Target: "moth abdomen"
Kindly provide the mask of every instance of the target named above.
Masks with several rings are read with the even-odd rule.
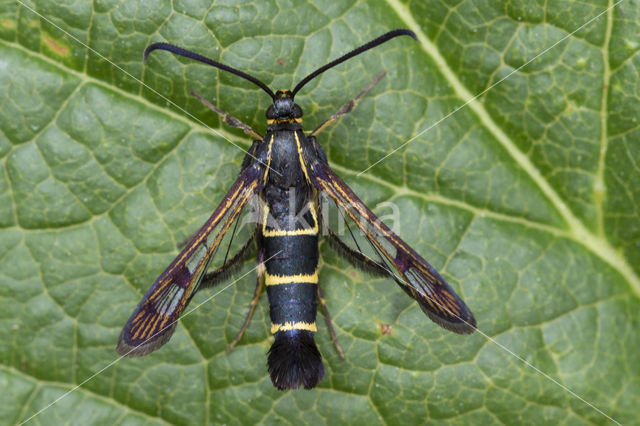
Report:
[[[265,257],[265,283],[268,295],[271,321],[271,330],[275,339],[268,356],[268,366],[273,384],[279,389],[313,388],[322,379],[324,372],[321,356],[313,339],[314,334],[317,330],[316,324],[318,279],[318,228],[316,206],[308,200],[309,190],[300,186],[287,189],[279,189],[283,197],[274,197],[269,200],[262,229],[262,245]]]

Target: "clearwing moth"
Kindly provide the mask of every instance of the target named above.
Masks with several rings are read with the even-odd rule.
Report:
[[[323,215],[320,199],[329,200],[345,220],[352,222],[359,229],[378,259],[365,255],[350,229],[355,248],[330,229],[325,236],[341,255],[368,272],[394,280],[421,308],[431,320],[448,330],[461,334],[474,332],[476,323],[471,311],[434,268],[375,216],[328,164],[325,154],[316,139],[317,134],[341,116],[351,111],[359,100],[385,73],[379,74],[363,91],[310,133],[305,134],[302,127],[302,110],[294,101],[295,95],[310,81],[327,70],[357,55],[399,36],[417,37],[410,30],[398,29],[389,32],[324,65],[300,81],[293,90],[279,90],[274,93],[265,83],[248,74],[198,54],[167,43],[153,43],[144,52],[145,61],[153,50],[163,50],[210,65],[254,83],[270,96],[274,103],[266,110],[267,130],[263,136],[236,118],[220,110],[198,94],[191,92],[230,125],[241,129],[254,140],[242,163],[240,174],[210,218],[191,238],[176,258],[150,287],[128,320],[119,337],[117,353],[131,357],[146,355],[164,345],[175,331],[178,319],[196,293],[221,281],[257,247],[258,271],[259,276],[253,303],[242,328],[230,346],[236,345],[246,328],[263,288],[267,290],[274,341],[268,353],[268,368],[273,384],[279,389],[314,388],[325,374],[321,356],[314,340],[318,302],[323,308],[332,337],[341,356],[323,299],[318,279],[318,241]],[[259,202],[256,225],[252,237],[235,256],[225,257],[220,267],[206,273],[225,235],[248,202],[255,196]]]

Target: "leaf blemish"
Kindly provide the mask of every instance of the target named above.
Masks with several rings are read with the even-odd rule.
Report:
[[[6,19],[1,21],[0,20],[0,25],[5,28],[10,29],[12,29],[16,27],[15,22],[11,20]]]
[[[392,325],[383,323],[381,323],[380,326],[381,334],[384,335],[390,335],[392,332]]]
[[[68,47],[61,44],[52,38],[48,36],[43,36],[43,42],[54,52],[61,56],[66,57],[67,57],[69,53],[69,49]]]

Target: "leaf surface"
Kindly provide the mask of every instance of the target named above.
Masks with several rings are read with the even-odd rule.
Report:
[[[637,0],[612,1],[535,1],[383,2],[177,1],[19,2],[2,0],[0,9],[0,381],[3,390],[0,417],[19,424],[73,390],[31,421],[42,423],[158,424],[337,423],[380,424],[577,424],[638,423],[640,399],[640,144],[640,58],[640,10]],[[445,276],[474,312],[480,330],[470,336],[456,336],[437,327],[390,280],[372,279],[322,245],[321,282],[346,360],[338,358],[320,313],[317,339],[328,372],[314,391],[277,392],[267,375],[265,354],[271,343],[266,298],[262,300],[245,336],[233,352],[225,354],[248,309],[255,282],[252,262],[233,278],[239,280],[183,319],[170,343],[148,357],[116,361],[116,336],[144,292],[177,253],[176,246],[203,223],[235,178],[249,141],[242,133],[225,126],[188,93],[192,89],[263,133],[269,97],[242,79],[160,51],[143,64],[141,51],[152,41],[166,41],[193,50],[257,76],[274,89],[289,88],[327,61],[395,27],[415,30],[420,40],[396,39],[326,73],[305,87],[295,99],[305,112],[306,129],[315,128],[384,69],[388,73],[352,112],[318,136],[332,166],[377,213]],[[194,303],[204,302],[213,292],[199,294]]]

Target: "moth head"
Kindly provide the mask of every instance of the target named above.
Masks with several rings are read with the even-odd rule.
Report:
[[[301,118],[303,114],[302,110],[298,105],[294,103],[292,91],[288,90],[278,90],[275,95],[272,105],[267,109],[266,116],[267,119],[290,119]]]

